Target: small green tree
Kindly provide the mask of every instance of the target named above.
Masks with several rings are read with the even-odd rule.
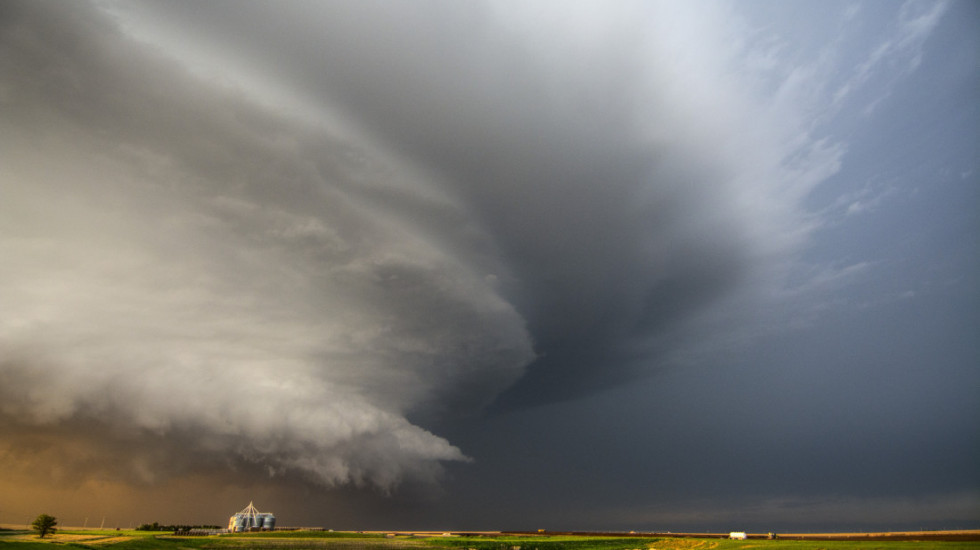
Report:
[[[51,533],[53,534],[56,530],[57,521],[56,518],[47,514],[40,514],[31,525],[33,529],[39,533],[40,538],[44,538],[47,534]]]

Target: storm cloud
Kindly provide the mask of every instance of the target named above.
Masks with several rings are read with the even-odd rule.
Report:
[[[764,89],[765,68],[751,66],[751,48],[727,24],[728,10],[683,9],[667,4],[626,3],[613,9],[585,3],[569,7],[473,3],[466,5],[299,4],[285,13],[271,4],[249,3],[230,10],[217,3],[141,15],[199,37],[203,49],[250,75],[269,75],[285,89],[299,89],[325,99],[329,109],[353,118],[374,141],[421,164],[442,192],[466,205],[468,218],[489,236],[495,255],[507,269],[500,290],[527,322],[540,357],[530,375],[541,378],[533,399],[562,399],[630,379],[657,347],[691,316],[798,246],[814,224],[799,207],[810,188],[836,171],[844,148],[810,132],[803,111],[823,107],[807,96],[815,78],[797,77],[775,90]],[[698,44],[686,41],[690,32],[705,37]],[[248,26],[247,39],[237,31]]]
[[[149,485],[230,468],[327,487],[371,486],[388,495],[407,482],[439,483],[447,464],[494,459],[463,419],[491,418],[499,426],[578,400],[595,400],[668,371],[749,346],[760,335],[816,324],[849,285],[869,282],[888,262],[849,250],[827,255],[820,240],[905,193],[876,175],[842,189],[838,176],[850,154],[867,146],[853,138],[922,62],[924,46],[950,5],[908,2],[889,14],[882,39],[863,39],[859,7],[827,11],[790,40],[753,20],[753,11],[722,3],[620,2],[212,2],[7,2],[0,6],[0,329],[0,463],[17,471],[34,460],[70,478],[122,476],[126,483]],[[793,498],[779,494],[757,504],[765,512]]]
[[[90,8],[43,5],[14,11],[4,18],[5,74],[18,75],[5,89],[6,128],[4,143],[4,251],[3,412],[20,425],[54,426],[73,418],[96,420],[149,438],[194,433],[192,448],[228,453],[278,469],[300,469],[328,484],[369,481],[388,489],[406,472],[427,471],[433,461],[465,459],[458,449],[404,419],[410,411],[481,406],[516,378],[533,354],[523,320],[492,286],[496,260],[479,250],[486,237],[467,221],[463,207],[444,196],[425,191],[406,169],[373,160],[371,152],[251,104],[233,91],[202,84],[146,46],[128,43],[109,19]],[[451,237],[426,236],[448,225],[456,231]]]

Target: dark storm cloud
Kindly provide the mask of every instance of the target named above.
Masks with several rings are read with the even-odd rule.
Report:
[[[346,495],[365,513],[345,518],[409,518],[403,528],[443,528],[444,517],[471,528],[541,518],[563,528],[597,528],[655,517],[694,524],[707,514],[730,519],[776,517],[782,504],[823,518],[870,503],[911,516],[926,508],[964,517],[977,498],[955,487],[964,467],[939,456],[963,448],[946,440],[964,425],[967,349],[959,341],[942,364],[951,404],[904,390],[924,385],[923,371],[890,366],[925,360],[957,325],[956,314],[929,332],[898,321],[933,309],[896,308],[889,319],[840,314],[838,308],[910,304],[940,284],[899,287],[894,258],[876,257],[865,232],[840,236],[904,200],[936,205],[899,186],[900,172],[921,161],[912,145],[874,161],[853,158],[883,136],[914,135],[916,128],[884,131],[871,122],[923,62],[925,44],[949,7],[944,3],[838,5],[803,16],[776,3],[558,2],[218,2],[7,2],[0,6],[0,257],[0,416],[0,466],[14,473],[35,462],[84,488],[104,481],[157,494],[205,477],[212,488],[243,477],[311,522]],[[926,475],[910,461],[874,470],[883,454],[870,439],[842,453],[832,443],[884,433],[889,451],[956,474]],[[920,508],[884,500],[890,472],[917,479],[911,492],[941,503]],[[451,495],[431,508],[415,508],[417,496],[453,462]],[[336,487],[347,483],[404,491],[384,503]],[[904,444],[898,425],[924,415]],[[744,516],[732,512],[746,491],[755,498]],[[671,514],[661,504],[694,497]],[[661,387],[648,374],[675,374]],[[896,391],[873,393],[894,376]],[[333,492],[303,488],[310,478]],[[895,396],[916,408],[897,412]],[[0,487],[23,487],[14,475]],[[315,507],[292,502],[301,492]],[[849,381],[840,392],[829,379]]]
[[[111,16],[87,5],[14,4],[4,19],[6,125],[7,185],[4,369],[11,378],[2,410],[21,424],[51,425],[78,417],[163,435],[201,431],[199,447],[268,464],[270,470],[301,470],[327,483],[371,481],[387,489],[433,461],[463,459],[460,450],[406,420],[482,408],[513,384],[536,354],[529,376],[502,404],[565,399],[622,383],[657,365],[703,308],[738,287],[743,278],[768,274],[809,232],[797,202],[838,167],[841,148],[810,137],[783,105],[798,93],[781,89],[776,111],[740,91],[757,74],[734,78],[724,64],[741,64],[736,51],[719,65],[716,52],[730,38],[723,17],[696,10],[674,14],[691,26],[682,31],[654,16],[667,5],[625,4],[611,11],[589,3],[561,10],[486,4],[294,4],[107,4]],[[686,32],[704,32],[703,43],[686,44]]]
[[[299,3],[286,10],[266,3],[194,4],[175,9],[150,4],[130,17],[182,29],[209,55],[220,55],[244,73],[270,75],[284,87],[313,94],[362,126],[372,137],[426,167],[450,195],[463,201],[474,220],[490,235],[508,271],[502,290],[527,321],[539,355],[525,382],[506,401],[562,399],[621,383],[653,365],[664,341],[698,311],[737,286],[746,273],[787,250],[805,225],[794,211],[797,195],[834,171],[839,150],[810,139],[805,133],[755,102],[739,97],[739,85],[710,59],[728,36],[709,36],[702,44],[684,45],[680,31],[659,20],[677,7],[631,3],[608,7],[585,3],[572,6],[426,2],[401,5],[371,3]],[[719,17],[693,10],[693,30],[718,31]],[[782,92],[784,102],[799,99],[795,90]],[[777,142],[789,133],[794,141],[789,147]],[[701,96],[703,88],[715,88],[717,95]]]
[[[437,461],[464,459],[458,448],[405,420],[404,414],[478,408],[515,379],[533,354],[521,318],[497,295],[488,272],[497,262],[480,251],[483,236],[468,223],[460,205],[431,192],[392,162],[373,159],[371,152],[253,105],[234,92],[204,85],[146,47],[127,41],[104,15],[84,5],[41,4],[6,4],[3,27],[4,71],[4,236],[2,365],[5,378],[0,409],[26,435],[78,419],[130,434],[136,450],[156,436],[184,442],[189,449],[265,464],[270,471],[301,471],[324,483],[371,483],[388,490],[406,476],[432,477]]]

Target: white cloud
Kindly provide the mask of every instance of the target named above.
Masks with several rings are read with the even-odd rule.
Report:
[[[948,3],[939,1],[935,2],[923,2],[919,0],[906,0],[899,9],[895,32],[883,39],[866,57],[863,61],[855,66],[851,74],[839,88],[834,97],[835,103],[839,102],[856,91],[869,86],[869,81],[876,77],[884,79],[885,85],[876,86],[864,110],[866,115],[870,115],[875,109],[878,103],[888,96],[897,79],[915,70],[920,65],[923,45],[948,8]]]

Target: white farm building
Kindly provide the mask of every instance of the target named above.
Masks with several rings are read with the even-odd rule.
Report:
[[[276,518],[272,513],[260,513],[254,506],[251,501],[246,508],[229,518],[228,532],[244,532],[260,530],[272,530],[275,528]]]

